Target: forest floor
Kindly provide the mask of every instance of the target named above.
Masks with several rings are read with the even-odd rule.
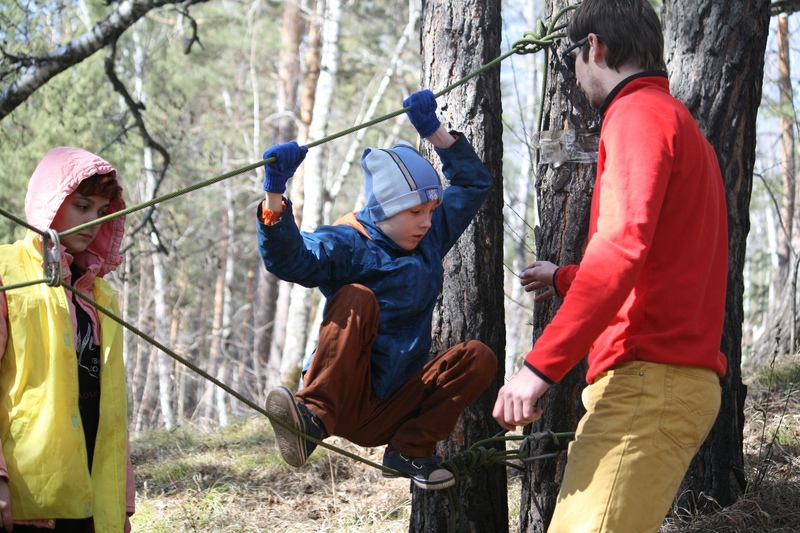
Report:
[[[281,532],[399,533],[408,531],[411,501],[409,480],[382,478],[380,470],[319,447],[306,466],[296,470],[284,464],[277,452],[271,427],[266,419],[259,417],[214,433],[203,433],[183,426],[171,432],[153,432],[132,437],[132,459],[137,479],[137,513],[132,517],[133,532]],[[749,391],[745,409],[744,449],[748,490],[734,505],[710,514],[667,519],[660,533],[741,533],[787,533],[800,531],[800,392],[795,387],[800,366],[796,357],[749,380]],[[509,477],[509,532],[518,532],[521,476]],[[382,450],[357,447],[336,437],[327,442],[375,462],[380,462]]]

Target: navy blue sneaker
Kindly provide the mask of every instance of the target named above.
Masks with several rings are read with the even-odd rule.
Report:
[[[429,490],[441,490],[452,486],[456,483],[453,474],[442,466],[442,458],[438,456],[422,457],[408,457],[395,450],[387,448],[384,454],[382,464],[387,467],[409,475],[415,484],[422,489]],[[398,477],[384,470],[383,477]]]
[[[319,418],[302,402],[297,402],[293,394],[288,388],[281,386],[269,392],[266,402],[266,411],[280,420],[306,435],[322,440],[325,433],[324,426]],[[285,462],[294,467],[302,466],[317,446],[317,444],[305,438],[278,424],[271,421],[280,452]]]

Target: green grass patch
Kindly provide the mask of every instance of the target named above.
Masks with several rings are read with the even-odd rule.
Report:
[[[762,367],[757,370],[754,376],[754,383],[766,388],[771,391],[782,392],[796,389],[800,378],[800,356],[794,355],[777,358],[772,365]]]

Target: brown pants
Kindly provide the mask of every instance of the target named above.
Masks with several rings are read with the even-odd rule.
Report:
[[[388,398],[382,399],[375,395],[371,385],[370,354],[378,329],[379,307],[372,290],[360,285],[348,285],[336,292],[326,305],[317,349],[304,378],[304,388],[295,394],[298,400],[304,402],[323,422],[328,434],[341,436],[358,445],[371,447],[389,444],[401,453],[414,457],[429,456],[434,453],[436,442],[449,436],[461,414],[493,381],[497,365],[497,357],[486,345],[478,341],[470,341],[456,345],[435,357],[409,378],[403,386]]]

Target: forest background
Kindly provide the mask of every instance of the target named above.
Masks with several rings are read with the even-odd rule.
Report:
[[[120,36],[112,49],[97,53],[49,81],[3,119],[0,131],[0,204],[20,217],[27,181],[36,163],[49,148],[60,145],[80,146],[106,157],[119,171],[130,206],[257,162],[268,145],[291,139],[314,141],[401,108],[403,97],[420,88],[419,5],[402,1],[336,2],[296,5],[286,2],[216,2],[173,4],[154,10]],[[267,390],[279,383],[295,384],[300,361],[313,347],[319,295],[279,283],[264,273],[256,249],[254,210],[261,197],[262,172],[256,168],[128,216],[125,263],[110,282],[120,291],[124,319],[261,406]],[[777,344],[794,333],[776,328],[774,318],[787,282],[777,282],[787,225],[780,215],[786,175],[781,120],[789,116],[792,130],[797,131],[796,94],[786,103],[781,96],[777,37],[768,41],[745,272],[743,364],[768,360]],[[533,147],[545,67],[542,53],[510,57],[501,64],[504,165],[506,376],[511,375],[530,345],[532,298],[521,293],[515,272],[535,255],[533,229],[537,224],[533,172]],[[205,431],[223,427],[252,415],[252,410],[140,338],[127,333],[125,351],[132,432],[189,425]],[[415,139],[413,128],[402,115],[312,148],[303,174],[291,182],[294,203],[320,202],[320,220],[305,220],[306,226],[327,223],[363,204],[362,175],[357,161],[364,146],[385,147],[398,138]],[[114,7],[100,2],[4,2],[0,8],[2,47],[0,89],[4,90],[26,56],[36,56],[84,33]],[[504,50],[542,18],[543,3],[507,1],[503,5]],[[791,64],[797,64],[797,15],[787,18]],[[0,242],[13,242],[24,230],[0,217]],[[797,87],[797,75],[789,72],[789,87]],[[286,42],[296,42],[296,49],[285,54]],[[773,17],[771,35],[777,35],[778,19]],[[319,25],[323,14],[336,24]],[[787,245],[797,251],[797,237]]]

